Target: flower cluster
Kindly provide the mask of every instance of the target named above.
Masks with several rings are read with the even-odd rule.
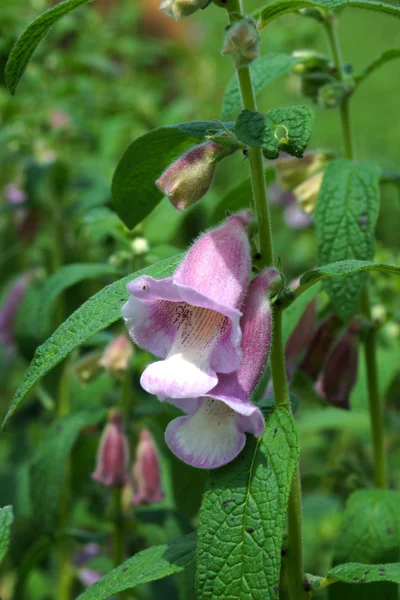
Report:
[[[266,361],[271,341],[272,324],[268,290],[280,274],[273,268],[267,268],[250,282],[251,258],[247,227],[254,219],[250,211],[243,211],[228,218],[223,224],[201,236],[190,249],[172,277],[157,280],[145,275],[136,279],[127,285],[130,296],[122,311],[130,335],[135,343],[161,359],[148,365],[141,377],[141,385],[148,392],[180,408],[186,415],[175,419],[168,425],[165,436],[169,448],[183,461],[200,468],[217,468],[233,460],[244,447],[247,432],[259,437],[264,430],[264,419],[259,409],[251,403],[250,396],[261,374]]]

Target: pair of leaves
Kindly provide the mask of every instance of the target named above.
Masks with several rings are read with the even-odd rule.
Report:
[[[354,162],[346,159],[338,159],[331,162],[326,170],[318,198],[315,214],[315,221],[318,249],[318,261],[320,265],[349,259],[372,260],[374,253],[374,232],[379,210],[379,181],[380,171],[374,164]],[[326,282],[326,288],[336,308],[338,314],[345,322],[352,317],[356,309],[359,296],[365,283],[365,274],[361,273],[353,274],[344,280],[333,279]]]
[[[269,159],[276,159],[282,151],[297,157],[303,156],[304,151],[311,135],[313,114],[310,108],[305,105],[271,110],[265,115],[253,110],[245,109],[240,113],[235,124],[234,132],[241,141],[250,146],[261,148],[265,157]]]
[[[10,537],[10,531],[11,525],[13,521],[13,511],[12,506],[7,506],[0,509],[0,564],[3,559],[7,551],[9,545]]]
[[[236,598],[240,600],[272,600],[278,597],[283,526],[286,516],[288,499],[295,467],[299,453],[297,431],[292,415],[285,408],[278,408],[269,416],[263,437],[258,440],[254,438],[248,439],[245,448],[235,461],[210,473],[200,513],[200,523],[198,533],[197,570],[197,595],[204,600],[213,600],[219,598]]]
[[[79,596],[77,600],[106,600],[115,594],[132,588],[137,585],[150,582],[182,571],[195,560],[196,539],[194,534],[189,534],[178,540],[150,548],[140,552],[132,557],[110,572]]]
[[[273,20],[284,14],[297,11],[301,9],[313,9],[318,8],[328,10],[332,9],[350,7],[361,8],[385,13],[400,18],[400,8],[389,4],[372,0],[279,0],[264,7],[261,11],[257,11],[257,15],[260,19],[260,28],[264,27]]]

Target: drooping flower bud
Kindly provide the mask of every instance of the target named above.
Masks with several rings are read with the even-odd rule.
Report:
[[[183,18],[187,17],[191,15],[200,9],[206,8],[210,2],[210,0],[162,0],[164,1],[160,4],[160,8],[164,13],[178,21],[179,21]]]
[[[218,155],[223,150],[221,146],[212,142],[206,142],[190,149],[171,164],[156,182],[158,187],[169,199],[178,211],[182,211],[187,207],[195,203],[203,197],[207,192],[212,182],[215,169],[215,161]]]
[[[357,378],[359,322],[355,320],[346,330],[332,350],[327,359],[322,376],[316,384],[316,389],[323,398],[330,404],[339,408],[348,410],[350,406],[349,398]]]
[[[133,355],[133,348],[129,339],[126,335],[122,334],[115,337],[107,346],[98,364],[113,374],[117,374],[126,371]]]
[[[303,360],[300,365],[300,369],[304,372],[314,381],[317,379],[323,368],[327,358],[333,345],[338,331],[340,327],[340,320],[333,314],[327,317],[321,324],[314,335],[308,350]]]
[[[98,449],[97,455],[96,468],[92,475],[93,479],[105,487],[118,487],[123,486],[127,479],[127,471],[129,455],[128,443],[123,429],[122,420],[122,416],[119,410],[111,410],[108,422],[103,432]]]
[[[164,494],[161,488],[161,475],[158,454],[150,433],[147,429],[143,428],[140,433],[136,456],[132,471],[134,487],[134,495],[132,502],[134,505],[155,503],[159,502],[164,498]]]
[[[247,65],[259,57],[259,51],[260,39],[256,24],[253,18],[246,16],[229,27],[226,33],[222,51],[222,55],[231,55],[236,69]]]

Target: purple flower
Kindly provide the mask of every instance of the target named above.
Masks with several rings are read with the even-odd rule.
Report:
[[[121,310],[132,339],[141,347],[164,359],[148,365],[141,377],[141,385],[147,392],[158,395],[159,399],[172,398],[198,398],[214,388],[218,382],[217,373],[230,373],[238,368],[241,358],[241,344],[240,311],[247,289],[251,265],[250,248],[246,228],[253,218],[249,211],[242,211],[226,220],[221,226],[202,235],[190,249],[172,277],[158,280],[148,276],[140,277],[127,285],[131,297]]]
[[[268,356],[272,334],[271,308],[266,292],[280,274],[273,268],[268,268],[252,280],[250,285],[241,322],[243,333],[242,346],[243,358],[237,371],[219,376],[218,384],[212,391],[202,397],[169,401],[181,408],[188,416],[179,417],[170,422],[166,430],[165,439],[172,452],[185,462],[199,468],[217,468],[233,460],[245,446],[246,432],[260,438],[264,429],[264,419],[259,409],[250,402],[250,397],[259,379]]]
[[[3,307],[0,311],[0,342],[11,349],[15,346],[14,329],[15,321],[18,309],[26,292],[28,285],[32,278],[32,273],[26,273],[15,280],[7,296]]]
[[[134,496],[131,503],[135,505],[142,504],[148,504],[160,502],[164,498],[164,494],[161,488],[161,482],[160,465],[157,450],[152,439],[150,432],[144,428],[140,433],[136,456],[132,471],[134,484]]]
[[[83,584],[83,586],[88,588],[98,581],[103,577],[102,573],[92,568],[85,567],[78,570],[77,575],[78,580]]]
[[[113,410],[110,413],[108,422],[103,432],[98,449],[97,455],[96,468],[92,475],[93,479],[105,487],[118,487],[123,485],[127,479],[127,471],[129,455],[128,443],[122,425],[122,417],[119,410]]]
[[[4,187],[4,194],[7,201],[11,204],[18,205],[24,203],[26,200],[26,194],[24,190],[12,183],[11,183]]]

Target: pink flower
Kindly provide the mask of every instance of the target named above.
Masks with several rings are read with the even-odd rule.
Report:
[[[142,504],[148,504],[160,502],[164,498],[164,494],[161,488],[161,480],[159,460],[157,450],[152,439],[150,432],[144,428],[140,433],[136,456],[132,472],[133,474],[134,488],[135,493],[131,503],[135,505]]]
[[[85,567],[78,570],[77,575],[78,580],[83,584],[83,586],[88,588],[98,581],[103,577],[103,573],[100,572],[92,568]]]
[[[222,147],[213,142],[206,142],[190,149],[169,166],[156,182],[159,189],[166,195],[177,210],[182,211],[202,198],[207,192],[212,182],[215,169],[215,159],[221,151]]]
[[[26,292],[28,285],[32,278],[32,273],[26,273],[16,279],[14,283],[13,283],[7,296],[3,307],[0,311],[0,342],[9,348],[13,348],[15,344],[14,333],[14,329],[15,321],[18,309]]]
[[[117,336],[109,343],[100,359],[98,364],[113,373],[116,373],[126,371],[133,355],[133,350],[132,345],[129,339],[126,335],[122,334]]]
[[[103,432],[98,449],[97,455],[96,468],[92,475],[93,479],[102,485],[108,487],[118,487],[123,485],[127,479],[127,470],[129,458],[129,452],[127,440],[123,430],[121,413],[117,409],[110,412],[108,423]]]
[[[18,205],[24,203],[26,200],[26,194],[23,189],[20,188],[14,184],[10,182],[4,189],[4,194],[7,201],[11,204]]]
[[[241,359],[241,347],[240,311],[247,289],[251,265],[250,247],[246,227],[253,217],[249,211],[242,211],[226,220],[221,226],[202,235],[190,249],[172,277],[159,280],[144,275],[126,286],[131,296],[121,310],[130,334],[135,343],[164,360],[151,363],[142,374],[141,385],[147,392],[158,395],[159,399],[172,398],[198,398],[214,388],[218,382],[217,373],[228,373],[237,370]]]
[[[274,268],[268,268],[254,278],[250,285],[241,322],[243,333],[242,346],[243,358],[237,371],[219,376],[219,381],[215,388],[202,397],[183,400],[170,400],[170,402],[180,407],[188,416],[179,417],[170,422],[166,430],[165,439],[172,452],[185,462],[199,468],[217,468],[233,460],[245,446],[246,432],[260,438],[264,429],[264,419],[259,409],[250,402],[250,397],[261,375],[267,359],[271,342],[272,330],[271,308],[266,292],[271,285],[280,275]]]

